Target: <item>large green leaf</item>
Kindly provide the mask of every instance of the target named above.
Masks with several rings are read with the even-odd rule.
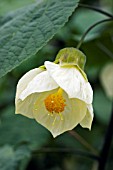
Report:
[[[30,151],[31,150],[27,149],[28,148],[24,146],[23,148],[23,146],[19,148],[16,150],[14,150],[12,146],[6,145],[0,148],[0,169],[3,170],[16,170],[16,169],[20,170],[21,167],[21,170],[22,170],[24,166],[24,170],[25,169],[25,165],[26,164],[28,163],[30,156]],[[24,165],[23,162],[25,163],[25,164]]]
[[[27,5],[34,2],[34,0],[15,0],[17,1],[13,0],[0,0],[0,15],[2,15],[8,13],[8,12],[16,9]]]
[[[0,29],[0,77],[4,75],[8,72],[10,71],[22,62],[22,61],[35,54],[52,38],[54,34],[58,32],[58,31],[68,20],[68,18],[72,13],[77,6],[78,2],[78,0],[69,0],[71,1],[65,0],[48,0],[50,1],[45,0],[44,2],[34,4],[25,9],[25,8],[20,12],[16,13],[15,17],[10,20],[3,25]]]

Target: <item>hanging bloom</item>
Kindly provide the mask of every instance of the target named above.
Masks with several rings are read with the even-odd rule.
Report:
[[[105,91],[105,92],[109,99],[113,99],[113,62],[109,63],[106,65],[105,66],[102,70],[100,76],[101,83]]]
[[[93,107],[92,109],[93,92],[91,87],[83,70],[85,62],[85,55],[80,51],[76,49],[72,48],[65,48],[59,52],[56,58],[55,63],[47,61],[45,61],[44,66],[32,70],[27,73],[22,77],[18,83],[17,87],[16,100],[16,113],[19,113],[30,118],[34,118],[38,122],[49,130],[52,134],[55,137],[59,135],[64,132],[72,129],[79,124],[83,127],[91,129],[92,119],[93,121]]]

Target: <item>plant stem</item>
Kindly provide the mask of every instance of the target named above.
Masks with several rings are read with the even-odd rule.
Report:
[[[76,150],[72,148],[44,148],[40,149],[32,151],[33,156],[34,154],[45,153],[64,153],[62,154],[67,153],[69,153],[78,155],[83,157],[87,157],[91,159],[99,160],[99,157],[95,155],[88,152],[85,152],[80,150]]]
[[[98,168],[98,170],[104,170],[106,165],[109,152],[112,140],[113,134],[113,103],[112,106],[112,113],[108,127],[105,137],[104,143],[102,149],[100,156]]]
[[[75,139],[76,137],[76,141],[77,140],[84,146],[92,152],[93,154],[98,155],[98,151],[94,148],[82,137],[75,131],[71,130],[70,132],[69,130],[69,134],[73,136]]]
[[[100,9],[96,7],[84,4],[80,3],[79,2],[79,7],[87,8],[91,10],[93,10],[105,15],[108,17],[113,18],[113,15],[107,12]]]
[[[82,36],[81,39],[78,44],[76,48],[79,49],[83,42],[87,34],[96,26],[102,23],[110,21],[113,21],[113,19],[109,18],[111,19],[107,19],[99,21],[94,24],[88,28]]]

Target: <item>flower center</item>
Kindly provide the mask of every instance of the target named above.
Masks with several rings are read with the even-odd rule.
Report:
[[[65,102],[66,102],[62,95],[63,90],[60,88],[59,89],[56,93],[52,94],[51,94],[48,96],[47,97],[44,101],[45,105],[46,108],[48,112],[52,114],[55,113],[59,114],[64,111],[66,105]]]

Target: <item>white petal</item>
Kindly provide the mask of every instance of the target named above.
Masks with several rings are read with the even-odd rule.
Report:
[[[16,107],[16,114],[21,114],[29,118],[33,118],[33,108],[34,110],[33,106],[34,108],[34,103],[38,97],[38,94],[33,94],[29,96],[23,101],[19,99],[15,101],[17,102],[15,103]]]
[[[82,90],[83,96],[84,101],[88,104],[91,104],[93,100],[93,91],[91,86],[89,82],[86,82],[83,86]],[[81,98],[82,100],[82,97]]]
[[[51,62],[46,61],[45,64],[46,67],[48,72],[49,72],[51,76],[62,89],[68,94],[69,98],[77,98],[84,101],[88,104],[91,104],[93,99],[93,93],[92,89],[90,85],[85,79],[79,70],[75,67],[61,67],[57,64],[55,64]]]
[[[47,71],[43,71],[43,72],[34,77],[30,83],[28,85],[25,90],[21,93],[20,98],[22,100],[23,100],[28,96],[31,94],[38,92],[40,92],[49,91],[57,88],[58,86],[58,85],[50,76]]]
[[[80,125],[84,128],[89,128],[90,131],[91,127],[94,115],[93,114],[93,108],[91,104],[89,105],[87,105],[87,111],[86,115],[82,121],[81,120]]]
[[[66,105],[65,110],[61,113],[63,118],[63,120],[62,121],[59,115],[60,114],[54,113],[53,116],[47,115],[50,113],[46,110],[45,106],[44,101],[47,96],[51,93],[57,92],[54,90],[50,92],[45,92],[39,96],[39,101],[37,103],[37,109],[34,113],[34,117],[37,121],[38,122],[48,129],[52,134],[55,137],[61,134],[66,131],[73,129],[78,124],[81,122],[85,115],[87,110],[87,108],[86,104],[78,99],[69,99],[66,93],[63,95],[66,100]],[[53,123],[56,116],[56,120],[53,126]]]
[[[16,108],[16,113],[21,113],[21,109],[22,110],[22,114],[24,114],[24,113],[23,109],[26,109],[25,110],[25,114],[27,113],[27,114],[28,116],[28,117],[32,118],[32,114],[31,111],[29,112],[28,113],[26,112],[28,111],[29,106],[28,109],[25,104],[25,106],[26,108],[24,108],[25,101],[23,102],[20,100],[19,99],[20,94],[24,91],[30,81],[32,81],[32,80],[35,76],[43,71],[43,70],[39,68],[34,68],[36,69],[33,69],[26,73],[19,81],[17,85],[16,96],[15,102]],[[29,102],[29,99],[26,100]],[[31,102],[31,98],[30,96],[30,100]],[[22,107],[23,105],[23,108]]]
[[[33,69],[26,73],[19,81],[17,85],[16,98],[19,98],[19,96],[25,89],[30,81],[37,75],[43,71],[43,70],[39,68],[34,68],[36,69]]]

